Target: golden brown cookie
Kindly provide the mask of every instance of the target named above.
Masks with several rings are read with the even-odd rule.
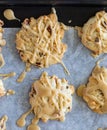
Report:
[[[95,112],[100,113],[98,114],[102,114],[107,113],[107,68],[101,67],[97,64],[93,71],[92,70],[92,74],[89,78],[89,80],[87,84],[86,85],[82,85],[78,88],[77,93],[78,95],[83,97],[83,98],[91,109]]]
[[[22,24],[22,27],[16,35],[16,47],[18,51],[23,62],[31,64],[41,68],[46,67],[48,67],[53,64],[60,63],[67,48],[67,45],[62,42],[62,40],[64,36],[64,32],[67,28],[65,25],[59,22],[56,14],[55,12],[48,15],[40,16],[40,17],[36,19],[32,17],[29,19],[26,18]]]
[[[30,103],[34,111],[34,113],[37,117],[41,119],[45,122],[49,120],[49,119],[54,120],[63,120],[65,119],[65,115],[66,113],[71,111],[72,107],[72,95],[74,91],[74,87],[73,86],[68,84],[67,80],[63,79],[59,79],[58,77],[54,76],[48,76],[48,75],[45,71],[40,78],[40,79],[34,82],[32,86],[32,89],[30,93]]]
[[[83,27],[76,27],[77,31],[78,29],[78,34],[81,39],[81,41],[85,47],[86,47],[92,51],[95,56],[96,54],[96,56],[102,53],[107,53],[107,13],[104,11],[99,11],[101,12],[97,12],[95,16],[91,18],[85,23]]]
[[[57,120],[64,121],[66,113],[70,112],[72,108],[72,95],[74,92],[74,88],[73,86],[68,84],[67,80],[63,79],[59,79],[58,77],[54,75],[55,76],[50,76],[45,72],[43,72],[40,78],[33,83],[31,91],[29,94],[30,98],[30,102],[31,108],[28,112],[24,113],[17,121],[17,125],[20,127],[26,126],[25,125],[26,122],[25,119],[28,115],[30,112],[31,114],[32,110],[35,116],[34,119],[33,119],[31,124],[29,125],[27,130],[35,129],[40,130],[40,127],[37,125],[39,120],[41,119],[43,122],[47,122],[49,119],[52,120]]]

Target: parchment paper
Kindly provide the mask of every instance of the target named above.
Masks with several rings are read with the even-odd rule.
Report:
[[[0,68],[0,73],[7,73],[9,72],[14,71],[18,74],[14,77],[8,79],[4,81],[4,85],[6,89],[12,89],[16,91],[16,94],[12,96],[5,96],[1,98],[0,99],[0,117],[4,115],[4,114],[8,115],[9,119],[7,123],[7,130],[26,130],[27,125],[30,124],[32,117],[33,119],[33,114],[32,114],[26,119],[27,123],[25,127],[21,128],[17,127],[16,122],[17,119],[25,112],[30,109],[30,105],[28,101],[29,100],[29,96],[28,94],[31,88],[32,83],[34,80],[34,78],[39,78],[42,72],[46,71],[51,75],[55,74],[56,75],[60,78],[66,78],[69,82],[69,83],[74,85],[76,90],[79,85],[87,82],[90,75],[95,65],[95,62],[99,59],[105,56],[105,60],[101,62],[101,65],[107,67],[107,55],[105,54],[104,54],[100,56],[95,59],[91,56],[91,52],[82,45],[79,38],[78,39],[77,32],[73,29],[71,29],[65,33],[65,36],[63,40],[68,46],[68,49],[64,56],[63,61],[69,70],[71,74],[70,76],[66,75],[63,68],[60,64],[50,66],[49,68],[41,69],[35,68],[37,67],[32,67],[32,71],[27,74],[26,78],[23,83],[17,83],[16,80],[20,73],[23,71],[24,67],[24,63],[21,61],[17,51],[15,47],[15,36],[16,32],[20,29],[16,28],[5,28],[4,38],[6,39],[7,43],[5,47],[3,49],[3,53],[5,60],[6,64],[5,65],[1,70]],[[71,112],[66,115],[66,119],[65,122],[53,121],[49,121],[46,123],[41,122],[41,120],[39,124],[41,128],[41,130],[97,130],[98,127],[107,128],[107,115],[99,115],[91,111],[83,100],[75,94],[73,96],[73,105],[72,112]]]

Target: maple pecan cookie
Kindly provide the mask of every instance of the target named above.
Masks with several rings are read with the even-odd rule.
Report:
[[[87,84],[85,85],[80,85],[80,86],[77,91],[77,93],[80,97],[81,95],[85,101],[88,105],[93,111],[98,113],[100,114],[107,113],[107,68],[101,67],[97,64],[93,71],[92,70],[92,74],[89,78],[89,80]]]
[[[23,114],[22,115],[17,121],[17,125],[20,127],[21,127],[25,126],[26,122],[25,121],[26,117],[32,112],[33,112],[35,116],[34,117],[32,120],[31,124],[29,125],[27,129],[29,130],[31,129],[35,129],[40,130],[40,128],[38,125],[38,123],[40,119],[44,122],[46,122],[49,120],[55,120],[64,121],[66,113],[70,112],[72,108],[72,94],[74,93],[74,89],[73,85],[69,85],[67,81],[68,80],[63,79],[59,79],[57,76],[53,75],[54,76],[49,76],[48,73],[44,72],[43,72],[40,78],[34,82],[32,86],[31,91],[29,94],[30,98],[29,103],[30,101],[31,108],[29,111]]]
[[[72,107],[72,95],[74,92],[74,88],[73,86],[68,84],[67,80],[63,79],[59,79],[58,77],[54,75],[55,76],[49,76],[45,71],[40,78],[40,79],[34,82],[32,86],[32,88],[30,94],[30,103],[36,117],[43,120],[45,122],[47,122],[49,119],[54,120],[58,120],[63,121],[65,119],[65,115],[66,113],[71,111]]]
[[[18,51],[23,62],[31,64],[41,68],[46,67],[48,67],[53,64],[60,63],[67,48],[67,45],[62,42],[62,40],[64,36],[64,31],[68,28],[62,23],[58,22],[58,20],[57,16],[55,12],[50,13],[52,14],[41,16],[36,19],[32,17],[29,19],[26,18],[22,24],[22,26],[18,33],[16,35],[16,47]]]
[[[107,13],[104,11],[99,11],[101,12],[97,12],[95,16],[89,19],[83,26],[84,27],[76,27],[77,31],[78,29],[78,34],[81,39],[81,41],[85,47],[86,47],[92,51],[94,55],[95,56],[96,56],[102,53],[107,53]]]

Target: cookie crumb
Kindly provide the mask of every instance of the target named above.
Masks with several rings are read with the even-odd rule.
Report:
[[[7,115],[4,115],[0,120],[0,130],[6,130],[6,123],[8,119]]]
[[[0,68],[2,68],[5,64],[5,62],[2,54],[0,54]]]
[[[0,97],[5,95],[6,93],[2,80],[0,78]]]
[[[68,23],[71,23],[72,21],[73,20],[68,20]]]
[[[11,72],[9,73],[5,73],[7,74],[0,73],[0,77],[2,77],[5,81],[5,79],[15,76],[17,74],[15,72]]]
[[[104,130],[102,128],[98,128],[97,130]]]
[[[8,90],[7,90],[6,94],[7,96],[12,95],[16,94],[15,93],[15,91],[10,89]]]

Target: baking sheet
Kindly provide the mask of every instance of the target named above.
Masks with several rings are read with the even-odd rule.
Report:
[[[66,66],[69,70],[71,74],[70,76],[66,75],[63,68],[60,64],[50,66],[49,68],[41,69],[35,68],[37,67],[32,67],[32,68],[31,72],[28,72],[26,78],[23,83],[17,83],[16,80],[20,73],[23,71],[24,67],[24,63],[21,61],[17,51],[15,47],[15,36],[16,32],[20,29],[16,28],[5,28],[4,38],[5,38],[7,42],[6,46],[3,49],[3,53],[5,60],[6,64],[5,65],[1,70],[0,68],[0,73],[7,73],[12,71],[16,71],[16,76],[12,78],[10,78],[4,81],[4,85],[6,89],[12,89],[16,91],[16,94],[12,96],[5,96],[1,98],[0,99],[0,117],[4,115],[5,113],[9,118],[7,124],[7,130],[26,130],[27,125],[29,125],[33,117],[33,113],[28,117],[27,118],[27,123],[25,127],[21,128],[17,127],[16,122],[16,121],[21,115],[22,114],[28,110],[29,110],[30,106],[28,100],[29,100],[29,96],[28,94],[30,90],[32,82],[34,81],[34,78],[39,78],[42,72],[46,71],[51,75],[55,74],[56,75],[60,78],[66,78],[69,82],[75,86],[75,90],[80,84],[86,83],[91,72],[97,60],[103,57],[105,57],[104,61],[101,62],[101,65],[103,65],[107,68],[107,55],[105,54],[104,54],[100,56],[95,59],[90,55],[91,52],[82,45],[79,38],[78,39],[77,33],[73,28],[66,32],[63,40],[68,46],[67,52],[65,54],[63,60]],[[65,122],[53,121],[49,121],[46,123],[40,122],[39,124],[41,128],[41,130],[97,130],[98,127],[107,128],[107,115],[99,115],[95,113],[92,112],[87,106],[82,99],[75,94],[73,96],[73,105],[72,112],[71,112],[66,115],[66,119]]]

